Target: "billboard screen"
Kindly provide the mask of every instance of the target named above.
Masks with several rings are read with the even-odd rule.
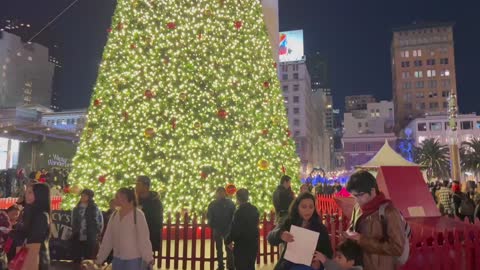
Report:
[[[303,30],[296,30],[292,31],[280,32],[279,53],[279,58],[280,62],[285,62],[302,60],[304,55],[303,36]]]

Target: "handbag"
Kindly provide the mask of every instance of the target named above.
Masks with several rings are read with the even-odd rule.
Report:
[[[8,269],[11,270],[22,270],[23,267],[25,263],[28,253],[28,248],[24,246],[17,252],[17,254],[16,255],[8,265]]]

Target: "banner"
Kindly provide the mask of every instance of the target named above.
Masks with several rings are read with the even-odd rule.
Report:
[[[71,238],[72,234],[71,219],[71,211],[52,211],[51,237],[49,242],[50,246],[50,256],[52,260],[72,260],[72,250],[73,248]]]

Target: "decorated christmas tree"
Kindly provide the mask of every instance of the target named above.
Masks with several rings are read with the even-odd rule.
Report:
[[[153,181],[153,190],[161,192],[166,210],[173,212],[184,210],[197,213],[204,212],[213,195],[215,187],[229,185],[229,189],[246,188],[250,190],[252,202],[262,211],[272,210],[271,195],[283,173],[297,179],[299,166],[294,144],[291,138],[277,74],[277,66],[273,58],[261,7],[260,0],[119,0],[112,21],[112,27],[108,29],[109,36],[89,110],[87,123],[83,132],[70,176],[70,187],[62,207],[71,209],[78,200],[77,192],[86,187],[94,189],[98,204],[105,208],[117,189],[124,186],[134,186],[136,175],[148,175]]]

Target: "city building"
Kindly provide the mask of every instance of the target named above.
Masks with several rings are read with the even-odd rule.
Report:
[[[272,47],[272,52],[275,60],[278,61],[279,56],[278,55],[279,28],[279,15],[278,0],[263,0],[261,2],[264,15],[264,20],[266,24],[269,35],[270,42]]]
[[[47,48],[37,43],[23,43],[20,37],[2,30],[0,33],[0,65],[1,69],[0,84],[0,108],[10,108],[23,105],[33,104],[37,104],[49,107],[51,103],[52,83],[54,71],[54,64],[49,61],[49,53]]]
[[[385,101],[370,103],[366,104],[365,110],[355,110],[344,113],[344,132],[342,140],[343,144],[343,153],[345,165],[345,169],[350,170],[369,161],[385,143],[386,140],[394,148],[397,138],[393,132],[394,124],[394,107],[393,102]]]
[[[449,131],[449,120],[447,115],[427,115],[427,116],[415,119],[410,122],[404,130],[409,130],[405,133],[411,134],[411,138],[416,146],[417,146],[427,139],[437,139],[441,144],[448,145]],[[460,114],[457,118],[457,123],[458,127],[457,132],[457,136],[460,143],[470,141],[474,138],[480,139],[480,116],[473,114]]]
[[[451,93],[457,93],[456,80],[453,27],[453,23],[434,23],[430,24],[414,24],[393,29],[393,39],[391,47],[392,67],[393,97],[396,119],[396,131],[402,130],[412,119],[428,115],[446,114],[448,109],[447,99]]]
[[[371,95],[354,95],[352,96],[346,96],[345,99],[345,112],[349,113],[350,112],[358,110],[366,110],[367,108],[367,104],[376,102],[376,98]]]
[[[304,176],[309,173],[314,168],[330,169],[330,154],[328,134],[325,130],[324,106],[326,101],[324,93],[320,91],[314,92],[311,87],[311,79],[306,64],[304,60],[288,62],[281,62],[279,67],[281,76],[281,82],[289,123],[289,127],[291,131],[297,147],[297,152],[302,163],[301,172]]]

